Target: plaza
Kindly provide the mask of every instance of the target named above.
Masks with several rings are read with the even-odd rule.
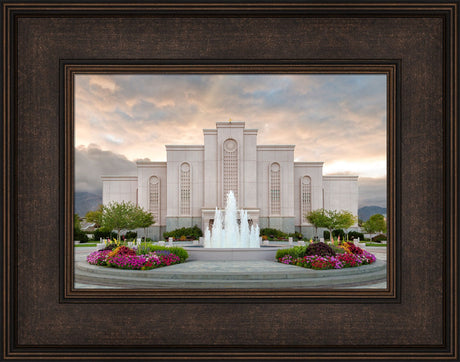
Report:
[[[75,288],[107,288],[112,289],[125,288],[132,289],[141,288],[158,289],[169,288],[175,289],[206,288],[295,288],[316,289],[320,288],[343,289],[352,289],[357,288],[368,289],[387,289],[387,260],[387,247],[371,247],[365,248],[377,256],[376,263],[355,268],[318,271],[270,261],[205,261],[193,260],[193,254],[186,263],[173,265],[165,268],[161,268],[148,271],[128,270],[101,267],[88,264],[85,259],[88,254],[96,248],[93,247],[75,247]]]

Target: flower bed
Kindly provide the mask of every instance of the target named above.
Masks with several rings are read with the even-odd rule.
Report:
[[[279,263],[294,265],[317,270],[334,269],[339,269],[359,266],[373,263],[377,259],[374,255],[356,246],[353,243],[345,242],[339,246],[343,251],[343,253],[335,253],[332,249],[328,256],[325,252],[323,255],[304,255],[309,253],[307,248],[303,254],[298,248],[294,249],[291,254],[288,249],[286,254],[278,258]],[[321,248],[314,248],[320,250],[327,249],[320,244]]]
[[[183,262],[186,259],[182,259],[177,255],[167,250],[158,250],[149,252],[145,254],[137,254],[137,250],[124,246],[119,246],[112,250],[108,248],[101,250],[95,251],[88,255],[86,260],[89,264],[103,266],[134,270],[148,270],[164,266],[167,266]]]

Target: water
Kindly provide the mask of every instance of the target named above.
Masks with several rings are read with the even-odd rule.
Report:
[[[225,216],[223,217],[221,210],[216,209],[212,231],[210,231],[208,226],[205,231],[204,240],[204,248],[260,248],[259,237],[259,227],[253,225],[249,228],[248,216],[246,210],[239,210],[240,221],[240,225],[238,225],[237,217],[238,213],[234,194],[231,190],[227,196],[227,203],[225,211]]]

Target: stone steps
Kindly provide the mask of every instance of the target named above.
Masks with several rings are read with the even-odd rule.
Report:
[[[385,281],[386,275],[386,262],[378,260],[373,264],[359,267],[340,270],[332,270],[318,271],[272,262],[269,270],[256,272],[245,271],[239,272],[229,272],[215,267],[214,270],[193,271],[189,269],[198,269],[200,265],[190,265],[186,268],[180,268],[192,262],[146,271],[121,270],[90,265],[85,262],[77,262],[75,270],[75,281],[78,283],[100,285],[127,288],[308,288],[335,287],[375,283]],[[212,269],[213,265],[210,265],[208,269]]]

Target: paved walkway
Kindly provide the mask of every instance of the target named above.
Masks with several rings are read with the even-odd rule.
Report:
[[[146,271],[124,270],[92,266],[85,262],[86,256],[96,248],[77,247],[75,251],[76,262],[75,271],[75,288],[239,288],[360,288],[386,289],[386,248],[378,247],[366,249],[376,255],[377,259],[375,263],[357,268],[349,268],[341,270],[331,270],[319,271],[268,261],[189,261],[185,263]]]

